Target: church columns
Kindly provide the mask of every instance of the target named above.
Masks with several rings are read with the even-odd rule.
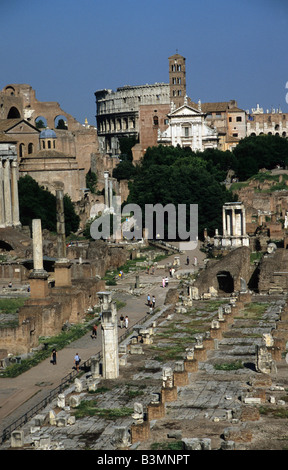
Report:
[[[13,226],[20,226],[19,209],[18,189],[17,172],[17,164],[16,160],[1,157],[0,160],[0,227]]]
[[[5,225],[10,226],[12,226],[12,206],[11,191],[10,170],[10,162],[7,158],[4,162],[4,195],[5,217]]]
[[[11,165],[11,180],[12,200],[12,216],[13,226],[21,225],[20,224],[19,206],[18,189],[17,166],[17,162],[12,160]]]

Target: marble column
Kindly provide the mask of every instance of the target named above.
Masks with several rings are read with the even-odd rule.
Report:
[[[103,378],[108,379],[113,379],[118,378],[119,374],[118,328],[117,313],[116,303],[111,301],[111,292],[107,291],[108,292],[98,292],[97,294],[100,299],[101,307],[101,314],[102,318],[101,322],[103,361]]]
[[[56,192],[56,210],[57,232],[57,252],[58,258],[66,258],[66,247],[65,224],[64,201],[63,189],[57,189]]]
[[[18,188],[17,167],[17,162],[12,160],[11,165],[11,180],[12,202],[12,216],[13,226],[17,226],[21,225],[20,221],[19,210],[19,205]]]
[[[33,219],[32,222],[32,227],[33,249],[33,270],[36,271],[43,271],[43,249],[42,232],[41,219]]]
[[[33,251],[33,269],[29,277],[30,281],[30,285],[31,291],[30,298],[39,299],[45,299],[48,295],[48,273],[44,270],[43,263],[43,249],[42,232],[41,219],[33,219],[32,222]]]
[[[3,160],[0,160],[0,227],[5,227],[5,208],[4,201],[3,182],[3,175],[4,171],[3,166]]]
[[[114,212],[113,207],[113,183],[111,179],[109,179],[109,205],[110,213],[113,213]]]
[[[67,257],[65,227],[64,197],[63,190],[58,188],[56,191],[56,208],[57,230],[57,253],[58,259],[54,265],[55,287],[64,287],[71,286],[72,280],[71,268],[72,264]]]
[[[5,217],[5,225],[8,226],[12,226],[12,204],[11,191],[10,170],[10,163],[9,159],[6,159],[4,165],[4,195]]]
[[[106,210],[109,209],[109,196],[108,179],[109,175],[108,171],[105,171],[104,174],[104,185],[105,183],[104,189],[105,193],[104,198],[104,203],[106,206]]]

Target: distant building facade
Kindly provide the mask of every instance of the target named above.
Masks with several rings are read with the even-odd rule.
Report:
[[[257,104],[256,108],[252,108],[251,112],[247,111],[247,131],[246,129],[247,136],[253,136],[265,134],[272,135],[278,135],[285,138],[288,136],[288,113],[282,113],[281,109],[277,109],[267,110],[266,112]]]
[[[209,125],[205,120],[205,115],[201,109],[201,104],[199,103],[198,108],[193,108],[187,104],[187,100],[185,100],[183,105],[173,110],[168,114],[169,124],[167,129],[163,132],[159,130],[158,135],[158,144],[184,147],[188,147],[192,149],[192,151],[203,151],[209,148],[217,148],[219,140],[217,130]]]
[[[9,84],[0,93],[0,141],[13,141],[16,148],[18,176],[29,174],[40,184],[50,191],[55,194],[55,188],[61,186],[64,192],[68,194],[74,202],[81,200],[86,185],[85,177],[98,153],[98,140],[96,128],[85,123],[85,125],[80,124],[74,117],[62,110],[58,102],[41,102],[36,99],[35,92],[30,85],[22,84]],[[62,125],[59,127],[59,119],[62,119]]]
[[[153,85],[133,86],[127,86],[119,88],[115,92],[107,89],[95,91],[97,125],[100,151],[104,154],[119,155],[119,137],[124,136],[133,136],[139,141],[133,150],[133,156],[136,160],[142,157],[149,146],[154,146],[160,143],[169,142],[187,146],[190,138],[183,138],[183,130],[190,133],[191,148],[199,150],[210,146],[215,147],[215,139],[209,143],[209,139],[205,141],[208,135],[218,133],[217,147],[222,150],[232,150],[238,143],[240,139],[246,136],[246,112],[238,107],[236,101],[208,103],[201,103],[201,127],[203,131],[203,141],[196,146],[196,135],[200,128],[198,123],[193,132],[191,121],[188,126],[176,125],[177,110],[185,104],[195,110],[199,118],[198,105],[186,96],[186,59],[177,53],[168,58],[169,64],[169,84],[157,83]],[[196,115],[192,117],[195,123]],[[191,139],[193,133],[195,139]],[[186,129],[191,126],[190,131]]]

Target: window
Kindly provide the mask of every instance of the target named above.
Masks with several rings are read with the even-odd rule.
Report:
[[[184,135],[185,137],[189,137],[189,127],[184,127]]]
[[[229,117],[229,122],[232,122],[232,117]]]
[[[236,118],[236,122],[242,122],[242,117],[241,116],[237,116]]]
[[[158,116],[154,116],[153,119],[153,124],[154,126],[158,126],[159,124]]]

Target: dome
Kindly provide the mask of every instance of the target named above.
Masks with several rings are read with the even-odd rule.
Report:
[[[39,137],[41,139],[55,139],[57,138],[56,133],[51,129],[47,128],[43,130],[42,130]]]

